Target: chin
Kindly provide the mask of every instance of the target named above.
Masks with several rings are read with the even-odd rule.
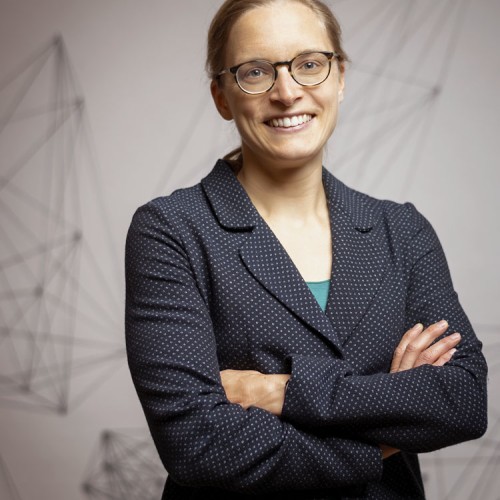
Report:
[[[275,153],[268,156],[273,159],[277,162],[281,162],[284,164],[288,164],[299,167],[311,162],[317,161],[318,157],[322,159],[322,151],[294,151],[289,149],[281,153]]]
[[[270,157],[268,164],[271,168],[273,170],[277,172],[285,172],[287,171],[292,172],[299,171],[308,165],[311,165],[315,163],[308,159],[285,157]]]
[[[323,148],[319,146],[312,148],[304,144],[300,145],[288,141],[288,143],[283,143],[276,147],[272,147],[272,145],[265,145],[268,147],[255,147],[257,148],[244,147],[244,154],[252,164],[252,162],[275,164],[277,168],[297,168],[313,162],[322,162]]]

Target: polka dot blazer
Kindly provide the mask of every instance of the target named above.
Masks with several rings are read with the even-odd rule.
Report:
[[[273,499],[396,499],[425,498],[416,454],[480,437],[486,430],[486,366],[479,343],[454,291],[443,251],[431,225],[410,205],[377,200],[348,188],[323,168],[323,182],[329,205],[333,246],[333,263],[327,308],[324,313],[280,243],[255,208],[228,164],[221,160],[199,184],[152,201],[136,211],[128,234],[126,249],[126,338],[130,371],[160,456],[169,474],[163,499],[233,499],[253,497]],[[452,331],[459,331],[463,338],[451,362],[443,367],[425,366],[389,375],[392,354],[404,332],[419,321],[426,325],[446,318]],[[219,378],[220,369],[253,369],[269,373],[291,373],[281,419],[259,408],[244,409],[227,401]],[[379,442],[404,450],[383,462]]]

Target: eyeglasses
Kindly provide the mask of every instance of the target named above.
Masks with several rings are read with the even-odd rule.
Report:
[[[331,69],[331,62],[333,58],[339,59],[339,54],[332,52],[321,52],[308,52],[300,54],[289,61],[282,61],[274,63],[264,60],[256,60],[243,63],[223,70],[217,74],[217,78],[227,73],[233,74],[236,82],[242,91],[248,94],[261,94],[267,92],[273,88],[278,75],[278,66],[287,66],[289,72],[294,80],[299,84],[303,86],[315,86],[324,82],[329,76]]]

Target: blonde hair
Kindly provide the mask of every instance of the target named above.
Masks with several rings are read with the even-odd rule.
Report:
[[[274,3],[281,0],[226,0],[219,9],[212,20],[208,33],[207,46],[206,70],[210,79],[219,83],[218,74],[224,69],[226,49],[232,27],[243,14],[256,8]],[[329,7],[320,0],[286,0],[299,3],[308,7],[315,12],[323,23],[335,51],[338,55],[337,60],[341,68],[349,59],[342,46],[341,29],[340,25]],[[241,148],[237,148],[223,158],[237,163],[241,161]]]

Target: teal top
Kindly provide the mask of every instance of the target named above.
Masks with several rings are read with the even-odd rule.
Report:
[[[330,280],[323,280],[325,281],[313,282],[306,282],[306,283],[317,301],[324,312],[326,309],[327,302],[330,286]]]

